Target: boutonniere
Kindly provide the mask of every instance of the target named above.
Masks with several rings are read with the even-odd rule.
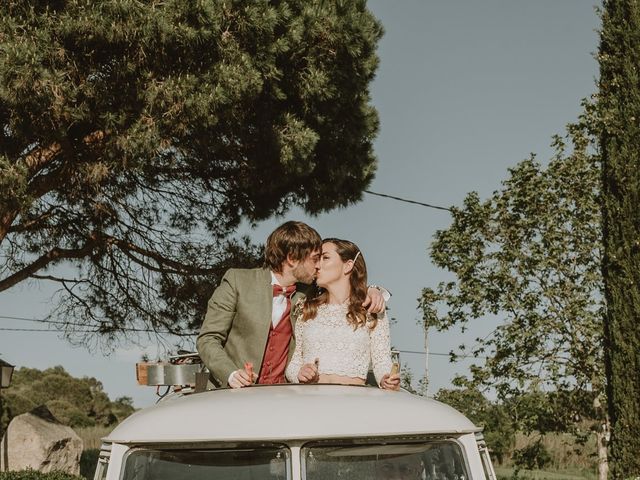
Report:
[[[296,320],[296,321],[300,319],[302,315],[305,299],[304,297],[299,297],[301,298],[298,298],[294,305],[292,309],[292,315]]]

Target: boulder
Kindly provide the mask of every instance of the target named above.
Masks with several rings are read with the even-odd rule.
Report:
[[[14,417],[8,427],[0,447],[0,471],[13,470],[23,470],[29,468],[45,473],[56,470],[79,476],[79,463],[83,447],[83,442],[73,430],[57,421],[46,407],[40,406],[30,412]]]

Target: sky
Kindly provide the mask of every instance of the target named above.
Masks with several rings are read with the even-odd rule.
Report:
[[[543,165],[551,156],[551,136],[563,133],[567,123],[574,121],[581,111],[581,101],[595,92],[598,66],[593,53],[597,51],[599,22],[595,0],[457,0],[371,0],[368,7],[384,26],[385,34],[379,45],[380,66],[371,88],[372,100],[380,115],[380,130],[374,146],[379,168],[369,190],[434,205],[458,207],[469,192],[477,191],[484,200],[499,188],[511,168],[534,152]],[[452,277],[431,264],[428,249],[436,231],[449,227],[451,220],[448,212],[365,194],[360,203],[312,218],[295,208],[282,217],[263,222],[249,232],[255,241],[262,243],[272,229],[287,220],[303,220],[316,228],[323,237],[347,238],[359,245],[367,262],[370,283],[383,285],[392,292],[389,315],[396,319],[392,327],[392,342],[416,379],[423,376],[428,362],[429,395],[450,387],[453,376],[468,372],[470,359],[451,365],[446,354],[460,344],[491,333],[501,318],[487,318],[471,322],[469,331],[428,332],[429,356],[423,354],[426,340],[417,301],[422,289]],[[155,389],[136,385],[135,364],[144,352],[154,356],[158,350],[155,344],[121,347],[111,353],[72,346],[56,332],[24,332],[0,331],[0,358],[16,366],[43,369],[60,364],[75,377],[90,376],[100,380],[111,399],[128,395],[139,408],[156,402]],[[43,328],[37,324],[1,317],[44,318],[52,309],[53,286],[28,281],[0,294],[0,328]]]

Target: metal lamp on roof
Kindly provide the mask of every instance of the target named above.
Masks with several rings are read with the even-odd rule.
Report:
[[[10,385],[13,372],[14,366],[8,363],[1,359],[0,360],[0,388],[8,388]]]

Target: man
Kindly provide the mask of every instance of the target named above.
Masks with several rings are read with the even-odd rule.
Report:
[[[422,480],[423,465],[421,455],[421,453],[408,455],[388,456],[379,458],[376,463],[376,480]]]
[[[294,349],[293,330],[294,326],[290,316],[291,306],[310,292],[319,261],[322,244],[322,239],[314,229],[301,222],[290,221],[280,226],[269,235],[265,247],[265,264],[263,268],[249,269],[229,269],[209,301],[207,312],[196,345],[201,358],[210,371],[212,383],[217,386],[238,388],[250,385],[255,382],[263,384],[285,383],[284,371]],[[371,287],[364,306],[376,313],[383,311],[384,303],[383,295],[377,287]],[[257,370],[252,372],[248,364]]]

